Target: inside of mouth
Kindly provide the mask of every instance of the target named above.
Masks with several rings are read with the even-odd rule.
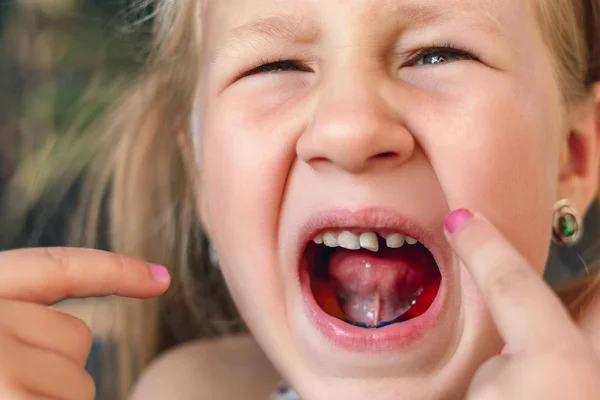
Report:
[[[330,248],[322,244],[309,243],[305,252],[312,293],[318,305],[325,313],[356,326],[364,328],[380,328],[393,324],[401,323],[420,316],[428,310],[438,294],[441,282],[441,273],[432,255],[426,247],[419,243],[411,245],[406,244],[399,248],[392,249],[385,246],[385,241],[381,243],[377,252],[364,249],[356,250],[349,250],[338,247]]]

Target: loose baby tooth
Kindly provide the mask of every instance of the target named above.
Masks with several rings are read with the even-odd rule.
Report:
[[[399,248],[403,246],[405,239],[403,235],[399,234],[395,233],[397,234],[393,234],[386,239],[386,244],[388,248]]]
[[[318,234],[313,240],[314,243],[318,244],[322,244],[324,243],[323,234]]]
[[[415,239],[411,237],[408,237],[407,235],[406,239],[406,243],[410,244],[408,245],[413,245],[417,243],[418,241]]]
[[[337,242],[340,247],[351,250],[356,250],[360,249],[360,243],[358,235],[348,231],[344,231],[337,237]]]
[[[338,247],[338,240],[336,236],[331,232],[326,232],[323,237],[324,244],[329,247],[333,248]]]
[[[373,252],[378,252],[379,248],[379,244],[377,235],[373,232],[365,232],[361,234],[359,239],[360,243],[360,247],[367,249]]]

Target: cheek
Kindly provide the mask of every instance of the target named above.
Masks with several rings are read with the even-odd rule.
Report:
[[[526,91],[501,81],[495,85],[479,85],[484,91],[423,99],[421,108],[431,116],[426,126],[415,126],[418,137],[436,173],[451,209],[466,207],[482,212],[501,230],[535,267],[541,271],[545,264],[550,238],[550,224],[551,208],[555,198],[558,173],[558,142],[560,125],[554,122],[552,116],[559,114],[558,102],[528,93],[544,94],[548,92],[538,88]]]
[[[301,131],[294,112],[282,106],[270,115],[257,116],[247,111],[249,107],[238,103],[244,99],[225,96],[206,105],[200,158],[203,181],[202,193],[212,240],[220,253],[224,275],[238,304],[244,303],[253,304],[252,297],[260,292],[260,296],[282,296],[274,292],[284,286],[277,280],[281,277],[271,267],[276,264],[277,251],[271,251],[271,245],[276,244],[277,230],[283,193],[288,174],[295,157],[296,132]],[[264,302],[276,308],[282,306],[274,302]],[[264,288],[260,290],[247,290],[247,287]],[[243,312],[254,312],[241,306]]]
[[[295,132],[299,130],[291,112],[280,108],[269,115],[264,113],[259,115],[248,110],[256,110],[258,106],[249,104],[238,104],[243,101],[231,100],[231,96],[207,105],[206,119],[203,129],[201,161],[205,187],[203,193],[206,198],[211,227],[230,226],[221,224],[241,216],[252,219],[256,214],[273,213],[269,221],[275,224],[283,190],[288,172],[295,157]],[[289,119],[284,113],[290,113]],[[217,217],[220,221],[211,221]]]
[[[204,191],[210,220],[218,217],[219,221],[209,221],[212,227],[229,226],[237,222],[236,218],[242,217],[246,220],[261,220],[262,224],[268,223],[276,226],[282,195],[289,171],[295,158],[295,143],[302,131],[304,124],[298,105],[298,98],[304,95],[307,81],[300,76],[284,77],[266,74],[248,79],[234,86],[210,102],[206,102],[204,109],[204,122],[202,130],[202,168],[205,185]]]

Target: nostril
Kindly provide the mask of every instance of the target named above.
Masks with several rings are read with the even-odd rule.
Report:
[[[389,158],[393,158],[398,156],[398,154],[394,152],[384,152],[379,154],[378,154],[374,157],[377,158],[382,158],[380,159]]]
[[[315,163],[325,163],[329,161],[326,157],[316,157],[312,159],[311,158],[310,162]]]

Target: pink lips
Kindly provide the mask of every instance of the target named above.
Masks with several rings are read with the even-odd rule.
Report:
[[[413,220],[394,211],[383,209],[367,209],[357,211],[333,210],[313,216],[304,226],[299,245],[299,277],[307,314],[323,337],[336,347],[353,352],[366,352],[399,351],[415,345],[439,321],[446,298],[447,285],[442,283],[437,297],[429,309],[419,317],[399,324],[390,325],[379,329],[363,329],[349,324],[327,314],[318,306],[311,291],[308,267],[303,257],[306,246],[315,236],[324,230],[333,228],[378,230],[398,232],[414,238],[427,247],[434,257],[442,275],[442,282],[448,279],[450,273],[444,261],[444,246],[442,241],[443,233],[436,235],[431,230],[420,225]]]

